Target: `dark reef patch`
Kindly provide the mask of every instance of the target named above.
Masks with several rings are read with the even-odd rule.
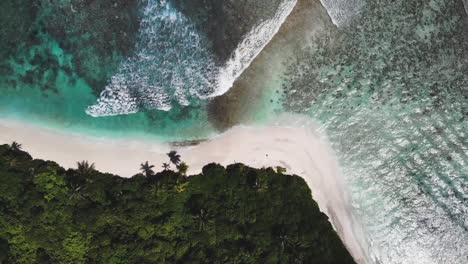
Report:
[[[34,0],[9,0],[5,1],[0,1],[0,62],[2,62],[13,54],[18,45],[24,45],[24,43],[30,43],[34,41],[33,23],[36,17],[38,10],[38,8]]]
[[[49,3],[43,2],[41,6],[43,17],[40,22],[41,29],[53,36],[64,50],[73,54],[77,73],[84,78],[96,93],[100,91],[114,73],[122,59],[131,54],[134,48],[136,35],[139,27],[138,0],[118,0],[114,1],[104,0],[72,0],[69,4]]]
[[[85,79],[91,86],[97,95],[117,68],[121,60],[132,52],[139,21],[137,10],[138,6],[138,0],[118,0],[114,1],[104,0],[88,1],[74,0],[64,3],[53,1],[23,0],[18,1],[8,0],[0,2],[0,21],[2,26],[0,30],[0,62],[4,68],[8,58],[15,59],[27,56],[28,51],[36,46],[46,45],[43,35],[48,35],[59,43],[60,48],[73,56],[73,64],[77,75]],[[37,66],[40,72],[56,64],[47,64],[54,60],[48,60]],[[37,65],[42,58],[40,54],[32,60],[32,64]],[[65,71],[70,72],[70,67]]]

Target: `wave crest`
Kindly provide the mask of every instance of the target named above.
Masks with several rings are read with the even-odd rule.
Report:
[[[216,69],[213,55],[208,51],[209,42],[201,35],[197,31],[194,25],[182,14],[172,7],[168,1],[149,0],[143,9],[142,18],[135,54],[122,63],[117,74],[112,78],[101,94],[96,104],[89,106],[86,112],[93,116],[104,116],[135,113],[141,108],[165,110],[170,110],[174,101],[182,105],[188,105],[191,97],[205,96],[214,92],[212,77]]]
[[[284,0],[273,17],[265,20],[254,26],[239,44],[229,60],[221,67],[217,66],[215,55],[210,51],[211,46],[210,42],[203,34],[199,33],[194,23],[171,5],[170,1],[160,0],[149,0],[142,6],[142,19],[134,55],[122,62],[117,74],[113,76],[95,104],[88,107],[86,113],[95,117],[136,113],[141,109],[157,109],[166,111],[170,110],[173,104],[188,105],[195,100],[222,95],[230,89],[235,81],[269,42],[277,32],[296,4],[297,0]]]
[[[322,4],[326,9],[334,24],[339,27],[347,26],[355,16],[359,13],[362,8],[364,4],[364,0],[321,0]]]

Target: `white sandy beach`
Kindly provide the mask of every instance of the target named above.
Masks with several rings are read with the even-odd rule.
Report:
[[[183,159],[189,166],[189,174],[199,173],[204,165],[214,162],[224,165],[240,162],[255,167],[281,166],[286,168],[289,174],[297,174],[305,179],[321,209],[330,217],[333,224],[353,256],[358,263],[369,263],[367,248],[363,233],[353,213],[337,161],[326,140],[318,131],[317,127],[309,118],[296,116],[283,116],[272,123],[260,126],[238,126],[212,139],[195,146],[177,148]],[[0,119],[0,144],[17,141],[35,158],[53,160],[65,167],[74,168],[77,161],[87,160],[96,164],[97,169],[126,177],[130,177],[138,172],[140,163],[147,161],[158,166],[168,161],[166,154],[172,148],[168,145],[143,140],[90,138],[76,134],[64,133],[25,124],[20,121]]]

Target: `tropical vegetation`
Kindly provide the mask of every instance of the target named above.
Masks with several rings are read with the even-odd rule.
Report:
[[[237,163],[226,167],[215,164],[206,165],[200,174],[186,177],[179,157],[179,172],[170,170],[168,165],[163,172],[155,173],[149,162],[141,164],[142,173],[132,178],[123,178],[97,171],[88,161],[79,162],[77,169],[65,169],[54,162],[34,159],[27,153],[19,149],[12,151],[10,145],[0,145],[0,263],[107,263],[111,264],[126,263],[332,263],[354,263],[351,257],[330,224],[326,215],[321,212],[312,198],[310,190],[302,178],[278,173],[271,168],[255,169]]]

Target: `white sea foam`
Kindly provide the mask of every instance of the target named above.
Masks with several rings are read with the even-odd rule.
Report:
[[[234,82],[244,71],[277,33],[281,26],[292,11],[298,0],[286,0],[281,3],[274,17],[264,21],[252,29],[238,46],[224,67],[220,69],[217,79],[217,87],[216,92],[210,95],[212,97],[221,95],[227,92],[232,86]]]
[[[275,35],[296,4],[297,0],[286,0],[281,3],[273,17],[261,21],[249,31],[239,44],[223,67],[216,67],[214,55],[209,49],[209,42],[204,35],[198,32],[195,25],[180,12],[171,6],[170,2],[161,0],[148,0],[142,7],[142,19],[134,55],[123,62],[120,67],[117,74],[113,76],[95,104],[88,107],[86,113],[92,116],[106,116],[137,113],[142,107],[149,109],[170,110],[174,102],[183,105],[189,105],[191,100],[205,99],[211,97],[222,95],[230,89],[234,82],[251,63]]]
[[[121,64],[117,74],[112,78],[101,94],[96,104],[89,106],[86,112],[92,116],[105,116],[136,113],[142,107],[151,109],[170,110],[174,101],[182,105],[188,105],[190,98],[196,98],[212,94],[215,88],[213,85],[216,69],[213,56],[208,49],[208,41],[196,30],[195,26],[188,18],[171,6],[168,1],[148,0],[142,7],[142,19],[134,55],[128,58]]]
[[[348,25],[351,21],[359,12],[364,4],[363,0],[321,0],[322,4],[326,9],[333,22],[336,26],[341,27]]]

